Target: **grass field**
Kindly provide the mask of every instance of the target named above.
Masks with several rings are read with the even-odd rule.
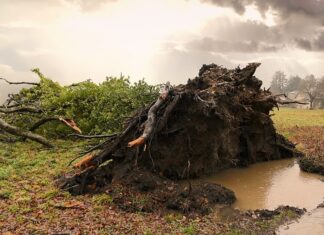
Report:
[[[289,129],[297,126],[299,127],[320,126],[324,126],[324,109],[314,110],[299,109],[289,108],[280,108],[280,110],[275,110],[271,113],[274,114],[272,118],[274,122],[277,129],[281,131],[282,130]]]
[[[207,234],[225,229],[227,225],[214,223],[211,217],[195,218],[190,218],[177,214],[161,215],[153,213],[127,213],[117,208],[108,194],[87,195],[74,197],[65,192],[59,191],[53,184],[54,178],[69,170],[68,164],[82,149],[84,142],[56,141],[57,149],[47,150],[32,142],[8,144],[0,143],[0,234],[7,232],[13,232],[10,234],[46,234],[50,233],[83,234],[124,234],[128,233],[149,234]],[[278,130],[293,141],[299,141],[298,147],[309,152],[323,151],[324,141],[324,110],[300,110],[283,108],[274,112],[273,119]],[[144,201],[137,198],[131,198],[128,200],[137,200],[140,204]]]

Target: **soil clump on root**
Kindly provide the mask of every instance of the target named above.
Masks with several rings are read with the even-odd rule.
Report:
[[[101,150],[90,153],[80,162],[76,164],[77,168],[61,177],[57,182],[59,187],[74,194],[93,193],[108,188],[112,189],[115,184],[127,185],[129,189],[145,193],[154,199],[156,203],[172,209],[180,210],[184,212],[199,209],[204,214],[212,204],[231,204],[235,199],[234,193],[230,190],[216,184],[207,184],[191,187],[190,181],[184,189],[182,184],[178,184],[176,180],[183,180],[217,172],[226,168],[247,166],[255,162],[294,157],[301,155],[295,148],[293,144],[277,133],[269,114],[272,109],[282,103],[278,97],[271,94],[269,90],[261,89],[262,82],[253,75],[260,63],[252,63],[242,69],[238,68],[230,70],[215,64],[203,65],[198,76],[193,79],[189,79],[186,85],[171,86],[167,83],[162,91],[160,96],[155,102],[139,111],[127,121],[123,132],[108,139],[105,143],[100,145]]]

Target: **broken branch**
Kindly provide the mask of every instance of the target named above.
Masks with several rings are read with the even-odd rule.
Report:
[[[41,113],[41,110],[37,108],[30,106],[22,106],[20,107],[12,107],[4,108],[0,108],[0,112],[2,113],[6,113],[9,114],[7,113],[23,112],[37,113]]]
[[[30,85],[34,85],[39,86],[40,84],[39,83],[29,82],[11,82],[4,78],[0,78],[0,80],[4,80],[6,82],[11,85],[23,85],[21,84]]]
[[[68,136],[76,137],[84,139],[100,138],[108,138],[115,137],[119,134],[116,133],[108,135],[88,135],[76,134],[72,133],[74,134],[69,134]]]
[[[277,99],[277,103],[282,104],[300,104],[305,105],[310,104],[306,102],[292,101],[278,101]]]
[[[34,131],[41,126],[48,122],[53,121],[59,121],[76,131],[80,133],[81,133],[81,131],[77,126],[75,122],[71,119],[68,119],[60,117],[46,117],[36,122],[29,130],[30,131]]]

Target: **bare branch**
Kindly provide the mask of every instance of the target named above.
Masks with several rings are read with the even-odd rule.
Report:
[[[23,112],[37,113],[41,113],[42,111],[40,109],[30,106],[22,106],[20,107],[16,107],[4,108],[0,108],[0,112],[2,113],[6,113],[9,114],[7,113]]]
[[[53,121],[57,121],[61,122],[71,128],[74,129],[74,128],[69,125],[65,124],[67,123],[61,120],[65,120],[64,119],[60,117],[56,117],[54,116],[52,117],[46,117],[39,120],[35,123],[34,124],[32,127],[30,127],[29,131],[32,132],[39,128],[41,126],[47,123],[48,122]],[[23,138],[24,141],[27,137],[24,137],[26,138]]]
[[[292,101],[278,101],[277,99],[277,103],[280,104],[300,104],[305,105],[310,104],[306,102]]]
[[[29,130],[32,131],[36,130],[38,128],[48,122],[53,121],[59,121],[61,122],[72,129],[80,133],[81,133],[81,130],[80,130],[72,119],[70,119],[59,117],[54,116],[52,117],[46,117],[42,119],[41,119],[34,124]]]
[[[0,78],[0,80],[4,80],[6,82],[11,85],[24,85],[22,84],[29,85],[34,85],[39,86],[40,84],[39,83],[29,82],[11,82],[4,78]]]
[[[34,131],[40,127],[41,126],[48,122],[53,121],[60,121],[59,117],[47,117],[43,118],[36,122],[29,130],[30,131]]]

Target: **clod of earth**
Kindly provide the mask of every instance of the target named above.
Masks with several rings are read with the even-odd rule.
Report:
[[[121,183],[134,186],[142,184],[140,188],[153,192],[157,190],[167,190],[168,184],[159,184],[167,178],[167,182],[210,174],[226,168],[244,166],[257,162],[292,157],[300,155],[293,144],[277,133],[270,117],[269,112],[280,103],[278,96],[273,96],[269,90],[261,89],[262,82],[253,75],[260,63],[252,63],[242,69],[238,68],[232,70],[213,64],[201,66],[198,77],[188,80],[187,84],[173,87],[167,84],[156,102],[137,112],[126,124],[123,132],[106,141],[104,145],[100,145],[101,150],[81,160],[82,164],[77,164],[78,168],[62,176],[57,182],[59,187],[74,194],[81,194],[99,191],[113,183]],[[219,186],[212,185],[202,186],[198,190],[190,186],[187,191],[187,195],[181,194],[175,199],[175,194],[171,194],[169,199],[173,198],[173,202],[180,202],[176,204],[172,203],[167,198],[163,200],[168,207],[179,207],[182,199],[204,192],[212,192],[213,196],[207,193],[202,196],[208,204],[219,203],[231,203],[236,199],[231,191]],[[135,180],[139,172],[147,175],[148,179]]]

